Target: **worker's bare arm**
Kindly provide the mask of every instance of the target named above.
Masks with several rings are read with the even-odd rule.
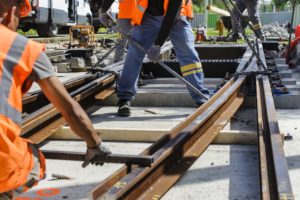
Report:
[[[76,134],[82,138],[86,141],[89,148],[93,148],[98,146],[101,142],[101,140],[98,136],[95,129],[94,129],[90,120],[87,115],[81,107],[76,101],[72,99],[66,90],[63,85],[58,79],[57,77],[54,76],[37,81],[41,88],[44,93],[47,97],[61,113],[66,120],[69,125],[74,132]]]

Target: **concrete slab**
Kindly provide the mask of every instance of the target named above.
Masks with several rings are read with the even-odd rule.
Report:
[[[290,67],[286,64],[278,64],[277,63],[276,68],[280,71],[288,70],[289,68]]]
[[[300,185],[300,109],[295,109],[297,110],[277,110],[277,115],[279,122],[280,127],[280,131],[286,135],[289,134],[293,137],[293,140],[284,142],[284,149],[287,160],[289,171],[289,173],[295,197],[296,200],[300,200],[300,189],[299,191]]]
[[[284,71],[280,71],[279,74],[281,78],[292,78],[293,76],[292,75],[292,71],[288,70]]]
[[[282,80],[284,84],[291,85],[295,85],[296,83],[296,79],[294,78],[283,78]]]
[[[160,108],[154,107],[132,107],[132,117],[120,117],[116,115],[117,109],[116,107],[103,107],[91,115],[91,119],[94,125],[95,129],[97,129],[103,139],[115,140],[120,141],[156,141],[163,135],[169,131],[182,121],[188,116],[195,111],[195,108],[176,108],[176,109],[169,107]],[[52,137],[52,139],[59,139],[68,138],[77,139],[69,128],[63,128],[55,133]],[[146,138],[143,134],[143,132],[150,132]]]
[[[152,107],[133,107],[133,112],[131,117],[127,118],[116,116],[116,107],[103,107],[90,116],[94,126],[94,127],[104,141],[119,141],[142,142],[154,142],[161,138],[164,135],[168,134],[170,130],[182,122],[185,118],[196,110],[196,108]],[[213,142],[213,144],[256,144],[257,140],[256,135],[256,126],[243,117],[248,115],[255,116],[255,110],[248,111],[243,109],[235,115]],[[70,127],[65,126],[50,137],[50,139],[61,140],[81,140],[78,136],[74,134]]]
[[[207,150],[195,163],[184,176],[163,198],[163,200],[176,199],[209,199],[213,200],[224,199],[260,199],[259,179],[257,155],[258,154],[256,146],[223,146],[211,145]],[[284,148],[287,159],[291,181],[295,197],[296,200],[300,199],[300,192],[298,189],[300,185],[300,114],[300,110],[277,110],[277,115],[279,122],[281,132],[286,134],[288,133],[295,138],[291,141],[286,141]],[[249,113],[248,117],[252,115],[255,110],[245,110],[239,114],[239,119],[242,120],[245,113]]]
[[[249,131],[256,132],[257,130],[256,115],[257,117],[256,110],[257,109],[248,109],[242,108],[244,109],[239,109],[231,119],[226,125],[224,128],[224,130],[234,130],[245,131]]]
[[[146,85],[139,87],[139,88],[132,103],[133,106],[138,106],[143,107],[141,106],[160,107],[197,107],[194,101],[191,97],[185,85],[176,79],[174,78],[160,78],[158,79],[145,80]],[[204,80],[204,86],[207,87],[211,90],[215,90],[218,84],[222,83],[222,79],[216,78],[208,78]],[[113,95],[100,103],[105,106],[109,106],[116,105],[118,101],[117,95]]]
[[[284,58],[275,58],[274,60],[276,64],[286,64],[286,59]]]
[[[239,199],[260,199],[259,178],[259,170],[257,146],[223,145],[211,145],[182,178],[163,198],[164,200],[175,199],[185,200],[186,199],[203,199],[208,200]],[[59,194],[46,198],[51,200],[66,199],[87,199],[87,194],[95,185],[118,169],[121,165],[110,164],[106,164],[102,167],[89,166],[88,168],[82,170],[80,162],[63,161],[47,160],[47,172],[49,176],[36,187],[21,196],[24,197],[39,197],[36,192],[54,188],[59,189]],[[281,132],[287,134],[287,132],[295,138],[291,141],[285,141],[285,152],[287,159],[291,180],[295,195],[295,199],[300,199],[300,193],[297,188],[299,188],[300,182],[300,110],[277,110],[277,113]],[[163,127],[164,125],[168,126],[166,122],[174,121],[184,118],[184,116],[176,116],[176,109],[172,108],[146,108],[165,116],[164,121],[161,116],[154,116],[153,122],[148,122],[152,113],[144,113],[142,107],[134,110],[135,116],[131,122],[130,118],[119,118],[115,117],[111,110],[116,108],[110,107],[98,112],[94,118],[99,120],[98,124],[109,126],[129,127],[139,123],[146,125],[146,123],[152,124],[152,128],[156,128],[155,122]],[[256,129],[256,113],[255,109],[241,109],[226,126],[224,130],[245,130],[252,131]],[[150,145],[150,143],[123,143],[125,142],[113,143],[105,143],[116,153],[138,154]],[[85,152],[85,145],[83,142],[65,141],[51,141],[42,148],[47,149],[56,149]],[[51,180],[52,173],[66,175],[74,178],[70,180]],[[100,113],[107,113],[104,118],[100,118]],[[183,112],[187,113],[188,109]]]
[[[71,72],[73,73],[69,72],[71,73],[56,73],[56,75],[62,83],[63,82],[64,82],[80,76],[86,74],[86,72],[75,72],[77,73]],[[38,91],[39,89],[40,91],[40,88],[38,84],[34,82],[32,86],[29,91],[29,93]]]
[[[291,91],[287,94],[277,94],[273,95],[275,106],[278,109],[299,109],[300,107],[300,92],[298,91]],[[252,96],[248,97],[247,97],[244,102],[243,105],[244,108],[256,108],[257,103],[256,101],[256,97]]]
[[[47,175],[46,179],[42,181],[35,187],[31,190],[23,194],[19,197],[21,200],[21,197],[30,199],[41,198],[39,199],[56,200],[66,199],[73,200],[79,200],[88,199],[88,192],[92,189],[98,184],[117,170],[123,165],[119,164],[106,164],[101,167],[99,166],[93,166],[91,165],[84,169],[81,166],[82,162],[50,160],[47,160]],[[152,144],[148,143],[106,143],[111,149],[114,153],[125,154],[130,154],[137,155],[145,149]],[[78,142],[52,141],[41,149],[54,150],[52,149],[60,150],[82,152],[86,151],[86,146],[84,142]],[[70,180],[53,180],[52,174],[58,174],[67,176],[71,178]],[[47,197],[38,195],[39,193],[44,192],[50,192],[55,190],[59,193],[54,195],[50,195]]]
[[[172,200],[176,199],[181,200],[199,199],[212,200],[222,200],[226,199],[235,200],[249,200],[251,199],[256,200],[260,198],[258,165],[257,148],[256,146],[243,146],[233,145],[227,146],[211,145],[205,152],[193,165],[183,177],[162,199],[165,200]]]

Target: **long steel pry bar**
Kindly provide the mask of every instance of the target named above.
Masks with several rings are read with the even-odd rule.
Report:
[[[109,154],[106,156],[97,156],[93,159],[97,161],[97,162],[110,163],[131,164],[133,164],[146,167],[147,166],[151,166],[153,162],[153,157],[151,156],[132,155],[120,154]],[[74,161],[84,161],[85,157],[85,153],[78,152],[58,151],[42,150],[44,151],[42,151],[46,158],[47,159],[67,160]]]

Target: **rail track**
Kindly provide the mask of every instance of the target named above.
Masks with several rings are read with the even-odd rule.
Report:
[[[32,111],[27,116],[23,118],[22,131],[22,136],[27,138],[33,141],[34,143],[39,144],[41,143],[50,136],[56,131],[63,126],[66,125],[66,122],[55,107],[47,101],[41,91],[39,91],[32,94],[28,95],[23,98],[23,104],[26,110]],[[85,108],[89,112],[97,108],[94,97],[101,92],[106,98],[107,94],[105,93],[111,93],[111,89],[115,83],[116,78],[117,78],[115,74],[110,72],[114,72],[118,73],[122,68],[122,63],[121,62],[109,66],[105,68],[103,68],[101,72],[94,74],[87,74],[73,80],[69,81],[64,84],[69,91],[71,96]],[[36,102],[39,102],[40,106],[36,110]]]
[[[279,130],[274,103],[272,95],[269,76],[260,73],[252,75],[242,74],[233,77],[213,96],[193,113],[164,136],[135,158],[127,156],[126,160],[121,162],[126,164],[112,175],[103,181],[90,192],[90,199],[160,199],[184,174],[196,160],[206,149],[235,113],[239,109],[247,95],[247,81],[250,79],[255,81],[257,102],[258,143],[260,163],[260,171],[261,199],[265,200],[270,199],[294,199],[283,149],[283,142]],[[88,112],[97,109],[97,105],[95,105],[94,96],[99,93],[103,93],[105,97],[111,95],[111,89],[116,79],[116,75],[112,73],[88,74],[76,79],[65,83],[65,87],[69,90],[71,96],[83,106]],[[28,138],[35,143],[40,144],[65,124],[64,120],[52,105],[46,102],[42,106],[25,117],[22,127],[24,137]],[[246,52],[238,68],[239,72],[244,71],[257,71],[258,67],[255,58]],[[75,155],[70,152],[45,152],[48,158],[75,160],[81,160],[84,155]],[[23,105],[31,105],[44,96],[39,92],[26,96],[23,100]],[[122,62],[108,66],[105,70],[120,72],[122,68]],[[115,156],[106,162],[119,162],[124,158]],[[260,45],[260,57],[265,62],[264,54]],[[146,166],[140,163],[146,161]],[[134,162],[127,162],[129,158]]]

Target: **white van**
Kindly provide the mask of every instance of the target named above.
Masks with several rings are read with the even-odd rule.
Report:
[[[90,7],[88,0],[31,0],[32,10],[30,14],[25,18],[22,19],[19,26],[22,30],[26,32],[30,29],[33,28],[37,30],[39,36],[44,37],[52,37],[58,34],[59,30],[67,32],[69,26],[80,25],[92,24],[92,15]]]

